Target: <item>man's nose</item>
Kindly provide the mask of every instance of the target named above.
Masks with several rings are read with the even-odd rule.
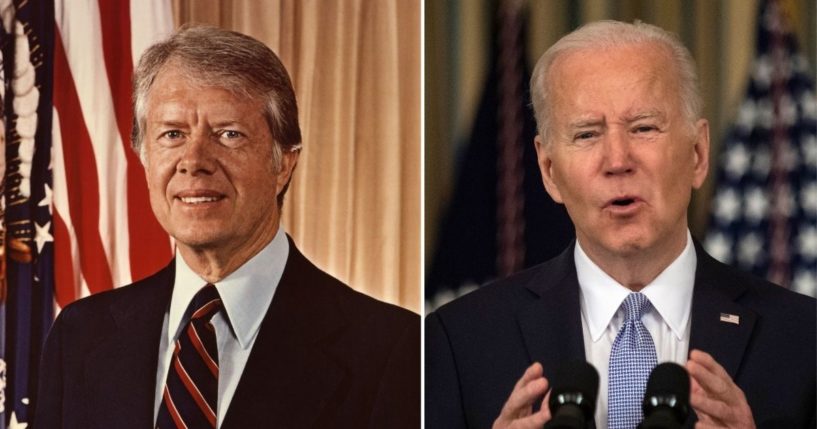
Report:
[[[192,134],[185,144],[181,157],[177,165],[177,172],[185,174],[197,175],[198,174],[212,174],[215,168],[215,159],[213,153],[214,145],[208,134],[196,132]]]
[[[635,167],[632,155],[632,145],[630,137],[626,131],[622,130],[610,130],[604,143],[603,153],[604,161],[604,171],[605,175],[614,175],[629,174],[633,172]]]

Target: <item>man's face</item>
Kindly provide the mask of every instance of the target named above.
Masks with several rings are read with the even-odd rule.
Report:
[[[152,209],[161,225],[174,238],[181,249],[187,248],[235,253],[272,238],[277,230],[280,215],[276,197],[288,180],[297,159],[297,153],[285,153],[280,166],[273,165],[273,139],[263,114],[263,107],[260,102],[239,97],[224,89],[197,84],[171,64],[160,71],[149,93],[146,105],[146,129],[144,141],[144,159]]]
[[[692,189],[700,187],[705,178],[708,165],[708,124],[704,119],[690,125],[682,110],[677,77],[668,54],[662,47],[651,44],[639,44],[609,49],[575,51],[557,59],[552,69],[550,90],[553,95],[552,114],[546,142],[537,137],[536,144],[539,165],[547,191],[556,202],[564,203],[575,226],[578,239],[591,256],[619,258],[645,252],[680,252],[686,242],[687,211]]]

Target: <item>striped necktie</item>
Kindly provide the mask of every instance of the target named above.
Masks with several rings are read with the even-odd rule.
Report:
[[[625,320],[616,337],[612,346],[609,365],[608,410],[608,429],[634,429],[643,419],[641,405],[650,371],[656,366],[657,361],[656,350],[651,336],[641,321],[641,317],[651,308],[651,304],[647,297],[640,293],[629,293],[622,305],[625,311]]]
[[[216,428],[216,422],[219,364],[215,330],[210,320],[223,306],[215,285],[207,284],[193,298],[185,314],[190,314],[190,319],[176,341],[160,408],[157,419],[157,428],[162,429],[185,428]]]

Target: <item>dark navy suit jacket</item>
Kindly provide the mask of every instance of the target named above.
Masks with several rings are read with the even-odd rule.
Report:
[[[536,360],[543,365],[546,378],[560,363],[574,359],[585,359],[580,311],[579,288],[571,245],[558,257],[508,278],[483,287],[440,308],[426,317],[425,423],[427,429],[490,428],[523,371]],[[692,303],[690,348],[708,352],[722,365],[745,394],[759,428],[815,428],[815,391],[817,359],[815,355],[815,300],[789,291],[715,261],[696,243],[698,261]],[[739,315],[739,324],[721,322],[720,313]],[[691,428],[694,416],[686,424]]]
[[[285,269],[224,419],[222,428],[299,428],[328,427],[383,428],[387,427],[418,428],[420,419],[420,321],[418,316],[406,310],[380,302],[355,291],[313,266],[290,242],[290,252]],[[159,343],[164,314],[169,305],[175,272],[173,263],[156,274],[126,287],[82,299],[66,307],[55,322],[46,344],[42,363],[38,396],[34,399],[35,411],[33,428],[149,428],[153,426],[153,407]]]

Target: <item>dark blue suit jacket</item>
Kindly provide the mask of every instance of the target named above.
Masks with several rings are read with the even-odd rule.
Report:
[[[547,262],[479,289],[438,309],[426,317],[425,384],[425,420],[427,429],[490,428],[523,371],[536,360],[543,365],[546,378],[559,363],[574,359],[585,359],[580,311],[579,288],[571,245],[559,256]],[[698,264],[692,302],[690,348],[708,352],[721,364],[744,392],[759,428],[815,428],[816,382],[815,328],[817,324],[814,299],[797,294],[717,262],[696,243]],[[721,312],[740,316],[739,325],[719,321]]]
[[[290,242],[290,253],[281,279],[222,425],[222,429],[271,427],[282,428],[341,427],[381,428],[385,427],[418,428],[420,419],[420,321],[418,316],[406,310],[380,302],[354,291],[312,265]],[[164,314],[169,304],[175,272],[172,262],[168,267],[148,278],[129,286],[83,299],[66,307],[55,322],[46,344],[41,370],[38,396],[34,398],[35,411],[34,428],[149,428],[153,426],[153,405],[159,343]]]

